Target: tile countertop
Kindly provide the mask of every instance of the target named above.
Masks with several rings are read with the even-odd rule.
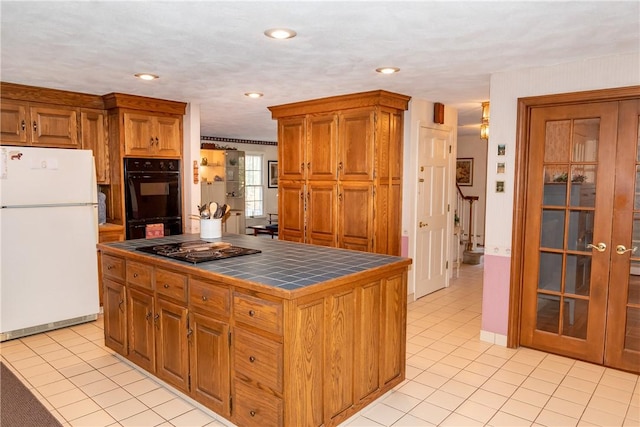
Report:
[[[160,238],[131,240],[99,244],[98,247],[119,249],[162,262],[167,266],[174,265],[216,274],[262,285],[289,291],[300,289],[380,267],[391,266],[407,266],[411,264],[411,259],[402,257],[378,254],[270,239],[245,235],[225,234],[220,239],[201,239],[199,234],[184,234]],[[135,250],[138,248],[158,244],[194,241],[194,240],[217,241],[228,242],[235,246],[261,250],[260,254],[254,254],[194,264]]]

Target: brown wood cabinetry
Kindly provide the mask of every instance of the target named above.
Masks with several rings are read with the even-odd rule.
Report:
[[[109,122],[110,142],[118,154],[118,158],[127,157],[157,157],[180,158],[182,153],[183,116],[185,112],[186,103],[162,100],[115,93],[104,95],[105,107],[109,112]]]
[[[410,97],[383,91],[374,91],[270,107],[272,117],[278,120],[279,198],[279,239],[396,255],[400,254],[401,230],[402,144],[403,111],[407,109]]]
[[[64,106],[39,104],[21,101],[11,101],[3,99],[1,108],[2,118],[1,138],[3,143],[17,145],[29,145],[45,147],[78,148],[79,144],[78,131],[78,108]]]
[[[124,153],[126,156],[139,157],[153,157],[157,156],[180,157],[182,144],[182,123],[180,117],[167,117],[148,114],[124,113],[123,117],[124,123],[124,136],[125,148]]]
[[[96,179],[98,184],[107,185],[110,181],[109,164],[108,137],[106,115],[103,110],[94,110],[82,109],[80,113],[81,133],[81,148],[92,150],[94,154],[96,173]]]
[[[105,333],[107,345],[237,425],[248,426],[336,426],[404,380],[406,349],[406,277],[409,260],[404,260],[305,289],[292,292],[225,276],[189,265],[178,265],[108,245],[98,245],[103,254],[105,291]],[[127,334],[122,336],[122,322],[127,324]],[[122,298],[125,286],[128,299],[124,304]],[[124,342],[129,353],[121,352]]]

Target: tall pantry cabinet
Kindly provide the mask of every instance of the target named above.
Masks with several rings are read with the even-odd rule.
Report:
[[[400,255],[401,237],[401,209],[403,133],[403,111],[407,109],[411,97],[380,90],[269,107],[273,118],[278,120],[279,197],[279,237],[285,240],[395,255]]]

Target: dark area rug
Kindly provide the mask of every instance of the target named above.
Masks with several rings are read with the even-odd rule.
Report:
[[[0,426],[5,427],[61,427],[60,423],[27,388],[1,361],[0,364]]]

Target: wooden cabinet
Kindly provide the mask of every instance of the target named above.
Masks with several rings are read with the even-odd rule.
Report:
[[[279,239],[396,255],[400,254],[401,232],[402,145],[403,111],[407,109],[410,97],[383,91],[374,91],[270,107],[272,117],[278,121],[279,195]]]
[[[94,110],[82,109],[80,113],[81,140],[81,145],[83,149],[89,149],[93,151],[95,161],[96,175],[97,183],[105,185],[110,183],[109,164],[108,137],[106,115],[103,110]]]
[[[109,139],[114,161],[116,157],[120,160],[124,157],[153,157],[180,158],[182,154],[183,136],[183,118],[186,107],[186,103],[115,93],[103,95],[104,104],[109,116]]]
[[[129,347],[128,359],[149,371],[235,424],[243,426],[336,426],[402,382],[405,374],[406,344],[406,282],[409,260],[401,260],[332,281],[328,281],[296,293],[214,273],[189,265],[178,265],[153,258],[153,264],[133,249],[130,257],[124,250],[102,245],[105,288],[105,341],[110,348]],[[126,287],[128,301],[121,299]],[[128,325],[128,331],[123,333],[122,324]]]
[[[126,156],[141,157],[152,157],[157,156],[166,157],[180,157],[182,145],[182,121],[180,117],[170,117],[153,115],[149,113],[123,113],[124,126],[124,136],[125,148],[124,153]]]
[[[56,105],[37,104],[28,102],[7,100],[3,99],[1,107],[1,133],[2,143],[7,144],[65,148],[78,148],[79,144],[78,131],[78,108]]]
[[[155,339],[154,322],[157,323],[157,319],[154,314],[154,299],[153,294],[144,292],[131,288],[127,289],[128,337],[128,358],[135,363],[150,372],[154,372],[156,364],[155,351]]]
[[[186,392],[189,392],[189,361],[187,337],[188,337],[187,318],[188,311],[184,306],[159,297],[156,301],[157,331],[156,340],[156,375],[161,379]]]
[[[126,302],[125,287],[121,284],[108,279],[103,279],[104,294],[103,298],[104,304],[104,321],[105,345],[123,355],[127,355],[127,331]]]

